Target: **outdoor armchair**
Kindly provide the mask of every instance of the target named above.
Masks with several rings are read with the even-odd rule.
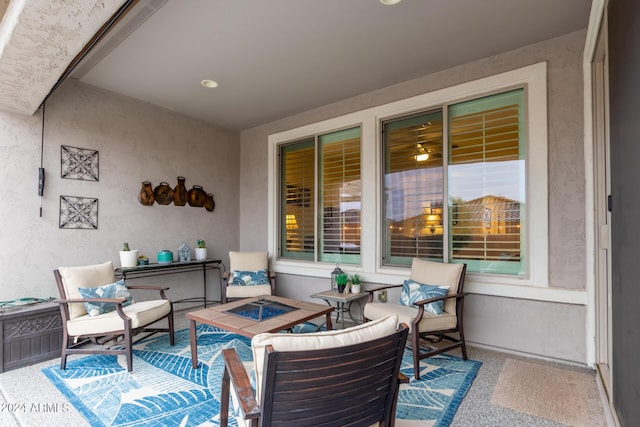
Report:
[[[413,258],[410,277],[403,285],[392,285],[379,287],[369,290],[369,299],[364,308],[364,316],[366,320],[373,320],[393,314],[398,316],[399,321],[409,325],[414,363],[414,377],[420,379],[419,361],[423,359],[460,347],[465,361],[467,357],[463,326],[463,310],[464,296],[463,289],[467,264],[457,264],[434,262]],[[401,299],[402,303],[389,303],[373,302],[373,294],[379,290],[402,287]],[[421,352],[420,342],[421,338],[431,344],[439,343]],[[442,344],[443,339],[448,345]]]
[[[399,384],[408,379],[399,372],[409,327],[403,324],[399,325],[396,315],[343,330],[301,334],[259,334],[252,339],[256,390],[252,389],[250,376],[233,348],[223,350],[225,365],[222,382],[220,425],[226,427],[228,418],[229,406],[229,395],[233,397],[237,414],[238,425],[263,426],[369,426],[374,425],[393,426]]]
[[[164,293],[168,288],[153,286],[125,286],[120,282],[116,282],[111,261],[102,264],[76,267],[63,267],[53,271],[61,298],[55,302],[59,304],[62,318],[63,338],[60,368],[65,370],[68,354],[105,354],[126,355],[127,370],[132,371],[132,355],[133,335],[146,331],[145,337],[160,332],[169,332],[170,345],[174,345],[174,320],[172,303],[166,297]],[[128,298],[128,290],[142,290],[158,292],[160,299],[136,302]],[[122,344],[110,348],[98,345],[86,345],[88,341],[101,342],[122,338]],[[164,328],[149,326],[163,319],[169,324]]]
[[[275,295],[275,273],[269,270],[268,251],[252,252],[229,251],[229,271],[223,274],[221,293],[221,302],[226,303],[231,300],[267,295]]]

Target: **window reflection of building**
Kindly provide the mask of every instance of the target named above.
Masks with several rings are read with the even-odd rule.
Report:
[[[483,260],[520,260],[520,212],[521,206],[520,202],[502,196],[489,195],[468,201],[457,201],[452,210],[456,216],[452,222],[452,227],[454,254],[454,259]]]

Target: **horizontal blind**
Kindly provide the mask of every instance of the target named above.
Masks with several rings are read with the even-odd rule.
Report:
[[[310,139],[304,141],[282,146],[281,151],[281,191],[283,203],[281,210],[280,226],[281,232],[281,256],[299,259],[314,259],[315,239],[314,225],[315,213],[314,191],[315,169],[315,139]]]
[[[360,247],[361,215],[361,147],[360,128],[358,127],[319,136],[320,166],[321,182],[320,182],[322,210],[319,214],[322,219],[322,244],[320,260],[350,263],[359,263]]]
[[[383,124],[385,161],[384,166],[385,201],[384,209],[385,225],[384,234],[385,256],[383,261],[384,265],[410,265],[412,258],[417,257],[441,260],[443,256],[443,175],[442,141],[443,133],[442,112],[438,112],[388,121]]]
[[[525,182],[524,145],[522,119],[523,89],[512,91],[454,105],[449,108],[449,140],[450,148],[448,176],[451,208],[452,241],[450,259],[469,261],[482,261],[475,270],[496,273],[520,271],[518,265],[521,259],[523,215],[525,199]]]

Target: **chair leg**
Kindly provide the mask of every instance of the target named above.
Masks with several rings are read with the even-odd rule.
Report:
[[[67,357],[66,351],[69,345],[69,337],[66,330],[66,326],[64,329],[63,327],[63,336],[62,343],[61,356],[60,367],[61,371],[66,369],[66,365]]]
[[[419,333],[417,327],[417,325],[413,325],[412,332],[412,348],[414,364],[414,378],[419,381],[420,377],[420,371],[419,364],[420,360],[419,345]]]
[[[463,357],[463,360],[467,360],[466,342],[465,341],[463,329],[461,324],[460,326],[459,329],[459,337],[461,345],[461,349]]]
[[[130,373],[132,370],[132,365],[133,361],[132,356],[132,340],[131,323],[127,322],[124,334],[124,342],[126,350],[127,369]]]
[[[174,331],[174,318],[173,307],[172,308],[168,319],[169,333],[170,345],[174,347],[175,342]]]

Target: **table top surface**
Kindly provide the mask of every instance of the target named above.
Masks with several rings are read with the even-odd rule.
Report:
[[[303,322],[331,313],[335,308],[319,304],[276,296],[263,296],[261,297],[248,298],[186,313],[188,319],[219,328],[251,338],[259,333],[272,332],[278,332],[292,327]],[[253,302],[259,299],[266,299],[278,302],[295,308],[295,310],[260,321],[229,313],[228,310]]]
[[[350,302],[362,298],[366,297],[370,294],[368,292],[352,293],[343,293],[329,290],[318,293],[312,294],[311,297],[330,301],[343,302]]]
[[[217,264],[221,263],[221,259],[207,259],[203,260],[194,260],[181,262],[179,261],[175,261],[164,263],[151,263],[147,265],[139,265],[132,267],[119,267],[115,268],[115,272],[126,272],[124,273],[143,271],[181,267],[195,266],[211,264]]]

